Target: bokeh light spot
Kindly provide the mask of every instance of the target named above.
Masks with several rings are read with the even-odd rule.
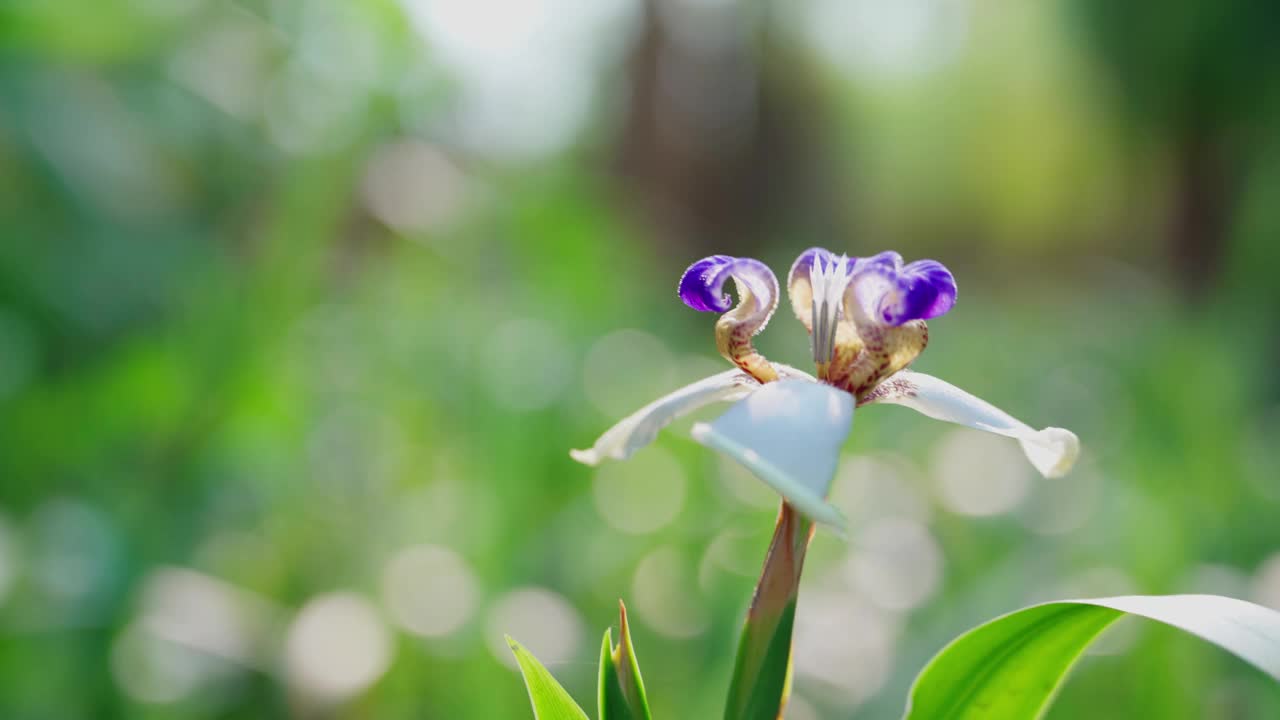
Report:
[[[184,568],[162,568],[151,573],[144,582],[139,618],[143,626],[156,636],[193,649],[245,665],[257,665],[263,650],[258,644],[271,634],[276,610],[263,599],[210,576]]]
[[[548,407],[558,400],[573,376],[574,364],[566,342],[561,334],[544,321],[530,318],[508,319],[495,328],[485,344],[481,361],[485,370],[484,383],[495,403],[504,408],[515,411],[532,411]]]
[[[459,554],[446,547],[434,545],[420,545],[405,548],[396,553],[384,568],[381,583],[383,601],[396,623],[410,632],[429,637],[448,635],[462,627],[475,611],[480,595],[479,585],[471,568]]]
[[[968,0],[902,0],[886,3],[869,0],[817,0],[808,4],[809,12],[805,22],[810,41],[819,52],[835,65],[861,78],[892,79],[908,78],[943,66],[956,58],[963,47],[968,31]]]
[[[564,0],[512,3],[501,0],[472,0],[468,2],[439,2],[435,0],[400,0],[410,20],[445,66],[457,77],[461,91],[457,109],[457,127],[462,141],[478,152],[519,160],[558,150],[569,143],[586,120],[594,83],[591,74],[611,48],[606,38],[616,41],[618,27],[632,16],[636,4],[631,0]]]
[[[802,612],[797,613],[794,635],[794,661],[797,675],[820,683],[839,694],[844,703],[857,705],[871,698],[885,686],[892,666],[900,623],[896,616],[872,605],[847,592],[815,591],[805,595]]]
[[[689,561],[675,547],[667,546],[655,550],[645,556],[637,566],[632,583],[632,596],[636,613],[645,623],[659,633],[670,637],[683,638],[696,636],[704,631],[708,622],[705,608],[691,594],[697,586],[697,577]]]
[[[596,509],[609,525],[626,533],[641,534],[652,532],[669,524],[677,517],[684,505],[686,494],[686,482],[684,469],[670,453],[658,447],[650,447],[624,462],[609,462],[601,465],[595,474],[592,489]]]
[[[891,517],[928,523],[931,513],[927,497],[918,487],[916,472],[906,460],[888,455],[859,455],[842,459],[830,492],[830,502],[844,514],[852,527]]]
[[[589,402],[606,417],[622,418],[674,389],[672,356],[664,343],[652,334],[640,330],[624,329],[606,335],[595,342],[587,353],[583,374],[584,389]]]
[[[858,533],[846,565],[847,578],[861,595],[887,610],[906,611],[923,605],[937,592],[943,576],[943,555],[937,542],[922,524],[900,519],[885,519],[866,527]]]
[[[992,516],[1010,512],[1022,502],[1030,490],[1031,470],[1016,441],[967,428],[948,431],[939,442],[933,454],[933,470],[939,498],[945,507],[957,514],[973,516]]]
[[[699,586],[702,590],[710,592],[725,576],[730,577],[736,585],[743,578],[752,578],[760,572],[760,551],[769,545],[770,533],[765,530],[766,526],[752,526],[748,528],[730,528],[721,532],[708,544],[700,562],[698,572]]]
[[[293,686],[315,700],[323,702],[337,702],[355,696],[369,687],[382,676],[391,661],[392,643],[386,628],[374,608],[365,598],[353,593],[341,592],[314,597],[301,609],[288,630],[285,645],[285,662],[288,679]]]
[[[531,651],[540,661],[549,666],[574,660],[578,653],[584,636],[583,621],[578,611],[565,597],[553,591],[538,587],[527,587],[513,590],[498,598],[489,610],[486,631],[486,642],[493,657],[506,666],[516,668],[516,663],[504,636],[510,635]]]
[[[169,73],[176,80],[227,114],[246,121],[261,114],[265,93],[265,79],[268,73],[271,54],[281,39],[273,35],[271,27],[251,12],[235,9],[221,13],[217,19],[206,22],[204,29],[176,52],[169,64]],[[156,0],[157,4],[164,4],[169,0]]]
[[[415,139],[403,139],[383,145],[377,149],[368,162],[361,185],[364,204],[374,216],[391,227],[402,232],[418,232],[448,229],[464,212],[470,197],[470,190],[466,176],[438,147]]]

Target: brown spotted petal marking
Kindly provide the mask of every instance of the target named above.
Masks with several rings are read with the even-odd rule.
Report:
[[[753,336],[764,329],[777,307],[779,300],[779,287],[776,277],[770,269],[758,260],[717,255],[705,258],[689,267],[682,277],[679,286],[679,295],[686,304],[699,311],[724,313],[717,322],[715,330],[717,347],[721,355],[763,383],[776,380],[779,376],[772,366],[752,345]],[[724,285],[730,277],[734,281],[739,297],[737,306],[732,306],[730,297],[724,293]]]
[[[847,344],[838,346],[839,355],[838,362],[833,362],[829,375],[829,382],[853,395],[860,402],[881,383],[909,365],[926,348],[928,341],[928,329],[924,320],[914,320],[899,326],[864,326],[857,329],[857,334],[847,339]]]
[[[938,316],[950,308],[955,298],[955,283],[949,272],[935,261],[920,261],[904,267],[897,253],[885,253],[865,259],[850,259],[820,248],[809,248],[798,257],[788,276],[788,289],[793,311],[810,332],[819,378],[861,399],[883,380],[910,364],[927,346],[927,329],[922,318]]]

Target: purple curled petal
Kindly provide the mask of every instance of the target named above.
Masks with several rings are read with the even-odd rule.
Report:
[[[724,278],[720,272],[732,264],[736,258],[723,255],[714,255],[695,262],[687,268],[680,281],[678,293],[683,302],[690,307],[701,312],[727,312],[731,307],[731,299],[723,293]]]
[[[682,276],[679,286],[679,294],[683,302],[693,309],[704,312],[728,312],[733,306],[732,300],[724,291],[724,283],[732,277],[747,287],[757,308],[772,308],[777,296],[777,281],[771,270],[763,263],[751,258],[738,258],[722,255],[715,255],[700,260],[691,265]]]
[[[908,264],[904,269],[904,275],[911,279],[911,293],[919,296],[915,302],[916,308],[912,313],[916,319],[930,319],[947,313],[955,304],[957,297],[957,285],[951,272],[939,262],[934,260],[920,260]]]
[[[954,306],[957,295],[956,283],[950,271],[938,261],[922,260],[903,265],[901,256],[892,250],[858,261],[854,293],[866,316],[874,322],[897,326],[913,320],[934,318],[946,313]]]
[[[909,263],[897,273],[890,284],[890,291],[883,296],[877,306],[878,318],[885,323],[896,326],[918,319],[930,319],[944,314],[954,306],[957,294],[956,284],[952,275],[941,263],[931,260],[922,260]]]

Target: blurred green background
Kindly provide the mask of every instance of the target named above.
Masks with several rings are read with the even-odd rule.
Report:
[[[794,719],[898,717],[914,672],[947,640],[977,622],[1048,597],[1206,591],[1280,604],[1280,4],[1239,0],[996,2],[992,0],[529,0],[12,0],[0,6],[0,717],[10,720],[97,718],[526,718],[530,711],[501,633],[524,641],[588,705],[599,638],[625,597],[655,711],[660,718],[718,718],[739,624],[773,524],[775,497],[688,438],[685,420],[632,460],[591,470],[568,460],[616,419],[681,383],[720,369],[708,317],[682,307],[673,290],[685,265],[712,252],[761,257],[781,273],[811,244],[864,256],[888,248],[945,262],[959,277],[960,305],[931,325],[932,343],[918,364],[1031,422],[1075,429],[1087,450],[1070,478],[1035,478],[1014,443],[935,423],[898,407],[860,410],[833,496],[854,523],[849,543],[818,534],[799,606]],[[1127,621],[1081,664],[1050,718],[1259,718],[1280,716],[1280,690],[1242,662],[1172,631]],[[774,360],[805,366],[808,340],[784,310],[757,343]]]

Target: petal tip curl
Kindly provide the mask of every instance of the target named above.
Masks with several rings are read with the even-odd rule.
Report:
[[[714,255],[699,260],[689,266],[682,275],[678,287],[678,295],[686,305],[700,312],[725,312],[731,308],[731,299],[723,293],[724,276],[719,272],[733,262],[734,258],[722,255]]]
[[[589,466],[597,466],[603,459],[600,454],[596,450],[592,449],[583,450],[579,449],[570,449],[569,454],[572,459],[582,464]]]
[[[1078,437],[1072,432],[1063,428],[1047,427],[1037,432],[1030,437],[1021,440],[1022,447],[1028,458],[1041,474],[1047,478],[1059,478],[1069,474],[1080,454],[1080,443]]]

